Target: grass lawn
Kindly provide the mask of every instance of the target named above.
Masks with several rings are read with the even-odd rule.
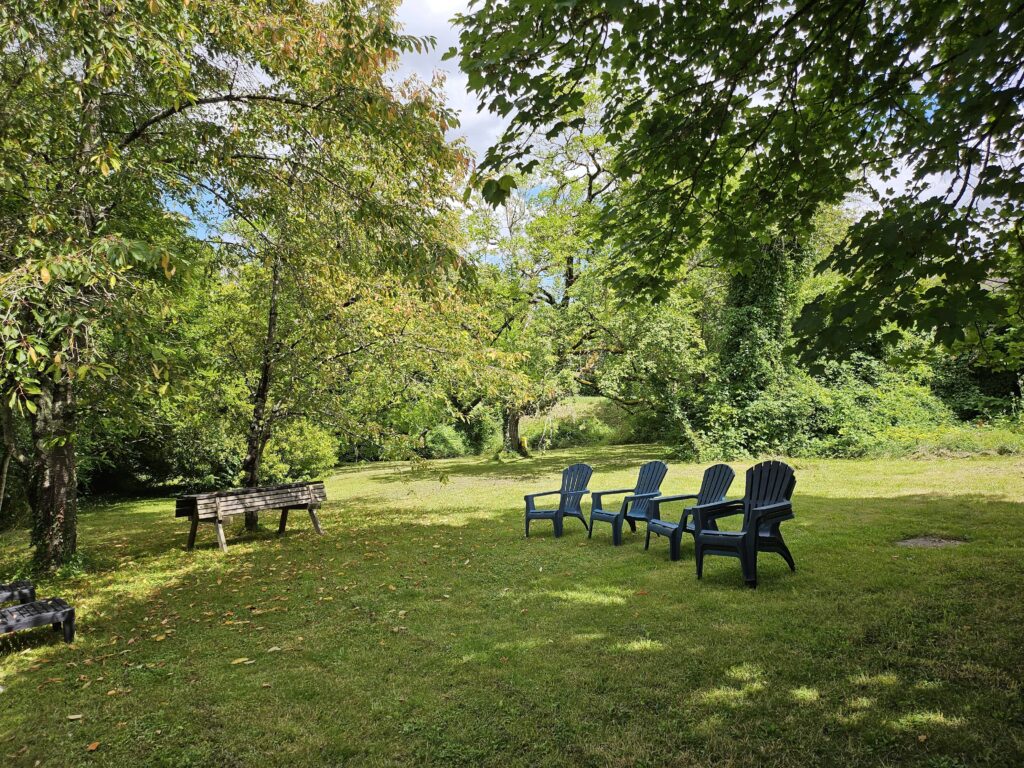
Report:
[[[265,533],[246,539],[236,525],[227,557],[216,550],[212,526],[200,528],[200,549],[184,552],[188,525],[165,498],[89,506],[81,517],[82,574],[41,584],[41,595],[60,594],[79,606],[79,640],[65,647],[48,628],[0,640],[0,749],[5,765],[226,766],[324,765],[677,766],[1023,765],[1024,761],[1024,598],[1024,461],[1016,457],[929,461],[797,461],[796,519],[784,527],[799,569],[792,575],[777,555],[762,556],[758,590],[744,588],[737,560],[709,557],[703,582],[695,581],[691,543],[684,543],[682,562],[670,563],[664,539],[644,553],[642,533],[613,548],[608,525],[588,541],[582,525],[570,520],[560,541],[542,521],[523,539],[522,493],[556,487],[558,470],[584,453],[579,450],[505,464],[466,460],[344,469],[329,480],[322,538],[295,512],[288,536],[276,539],[276,514],[264,517]],[[664,454],[656,445],[588,449],[596,489],[628,485],[640,461]],[[28,560],[24,531],[0,537],[0,581],[22,572]],[[702,468],[672,464],[663,491],[693,492]],[[894,542],[927,533],[967,541],[949,549],[906,549]]]

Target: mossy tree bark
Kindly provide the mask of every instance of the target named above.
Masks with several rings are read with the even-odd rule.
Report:
[[[41,385],[41,393],[36,400],[37,411],[33,423],[33,451],[29,499],[33,515],[32,543],[35,547],[35,562],[43,569],[52,569],[68,563],[77,550],[77,476],[74,437],[75,418],[73,389],[70,382]]]

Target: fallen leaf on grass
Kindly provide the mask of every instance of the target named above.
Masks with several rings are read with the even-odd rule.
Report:
[[[93,752],[97,750],[100,745],[100,741],[96,741],[91,743],[86,747],[87,751]]]
[[[67,719],[71,721],[75,721],[80,720],[83,718],[83,714],[73,714],[67,716]]]
[[[231,662],[232,665],[242,664],[248,661],[249,661],[249,659],[245,657],[241,657],[233,660]]]
[[[267,652],[270,653],[279,652],[283,649],[277,646],[272,646],[274,647],[269,648]]]

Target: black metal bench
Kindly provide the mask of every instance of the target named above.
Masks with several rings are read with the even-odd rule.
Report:
[[[62,630],[65,643],[72,643],[75,635],[75,609],[61,598],[51,598],[0,609],[0,635],[50,624],[56,630]]]
[[[281,512],[278,534],[284,534],[289,510],[300,509],[308,511],[316,534],[323,534],[316,511],[326,498],[323,481],[314,481],[256,488],[236,489],[226,491],[187,495],[177,499],[175,517],[190,517],[191,523],[187,546],[188,550],[193,550],[198,527],[201,522],[214,524],[219,545],[222,551],[228,551],[223,525],[226,518],[251,512],[277,510]]]
[[[35,601],[36,597],[35,587],[30,581],[24,580],[20,580],[10,583],[4,584],[0,584],[0,604],[10,602],[26,603]]]

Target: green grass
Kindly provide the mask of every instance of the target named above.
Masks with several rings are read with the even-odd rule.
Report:
[[[44,629],[0,641],[0,749],[7,765],[282,766],[286,765],[901,766],[1019,765],[1024,763],[1023,647],[1024,462],[1011,456],[932,461],[797,461],[796,519],[785,526],[799,569],[792,575],[778,556],[762,557],[759,590],[744,589],[736,560],[709,558],[704,581],[695,581],[691,546],[672,564],[663,540],[645,554],[640,534],[613,549],[607,525],[588,541],[582,526],[571,520],[559,541],[542,522],[528,541],[522,537],[522,493],[554,486],[559,468],[582,454],[561,452],[506,464],[464,460],[347,469],[330,478],[322,539],[296,514],[287,537],[275,539],[276,515],[260,537],[232,536],[227,557],[215,550],[211,527],[201,528],[199,551],[184,552],[187,525],[164,499],[90,506],[81,519],[82,574],[42,583],[42,594],[63,594],[79,607],[80,638],[69,648]],[[596,472],[592,488],[626,486],[640,461],[664,455],[658,446],[587,449]],[[0,537],[0,577],[20,573],[28,560],[24,531]],[[954,549],[912,550],[894,546],[897,539],[924,534],[968,540]],[[693,490],[701,467],[672,465],[664,490]]]

